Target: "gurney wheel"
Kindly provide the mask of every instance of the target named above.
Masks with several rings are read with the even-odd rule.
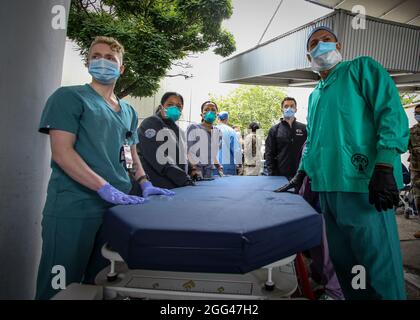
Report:
[[[410,219],[410,216],[413,215],[414,215],[414,210],[412,208],[408,207],[407,209],[406,207],[404,214],[406,219]]]
[[[275,287],[275,285],[272,281],[272,283],[265,283],[265,290],[268,291],[273,291]]]
[[[112,282],[116,280],[117,280],[118,276],[118,274],[117,273],[113,273],[111,274],[107,274],[107,278],[108,282]]]

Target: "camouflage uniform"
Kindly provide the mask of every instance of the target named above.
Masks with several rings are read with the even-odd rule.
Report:
[[[409,149],[410,155],[409,159],[410,163],[411,179],[413,187],[413,194],[415,198],[415,204],[419,213],[420,211],[420,123],[415,124],[410,130]]]

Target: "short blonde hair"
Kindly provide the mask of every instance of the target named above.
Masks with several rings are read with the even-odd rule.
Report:
[[[96,36],[92,43],[91,43],[87,56],[87,61],[89,60],[92,50],[93,46],[97,44],[106,44],[110,46],[111,50],[120,54],[121,58],[121,64],[122,62],[125,51],[123,46],[119,41],[112,37],[102,36]]]

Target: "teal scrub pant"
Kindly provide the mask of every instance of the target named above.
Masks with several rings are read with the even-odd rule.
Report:
[[[368,201],[368,194],[343,192],[320,192],[320,199],[322,211],[325,219],[330,256],[334,266],[342,289],[346,299],[351,300],[382,299],[389,300],[406,299],[406,295],[399,238],[394,210],[379,213]],[[357,265],[364,266],[366,273],[366,289],[353,289],[352,280],[358,273],[352,273],[352,268]]]
[[[49,299],[61,290],[53,289],[52,284],[53,277],[57,275],[52,273],[52,269],[56,264],[65,267],[65,280],[66,286],[72,283],[92,283],[95,276],[99,271],[107,265],[107,261],[99,256],[101,241],[97,239],[102,223],[102,218],[64,218],[44,215],[42,222],[42,251],[37,280],[36,299]]]

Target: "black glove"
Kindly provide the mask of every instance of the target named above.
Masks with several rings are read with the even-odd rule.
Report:
[[[393,209],[394,206],[398,206],[399,202],[399,193],[393,173],[393,167],[381,166],[375,166],[373,174],[369,184],[369,203],[374,204],[376,209],[378,212],[385,211],[389,209]]]
[[[203,179],[203,177],[201,171],[195,170],[193,170],[191,174],[192,181],[194,182],[198,181],[202,181]]]
[[[289,182],[289,183],[273,191],[276,192],[285,192],[293,188],[294,188],[294,192],[297,194],[299,191],[303,183],[303,181],[306,176],[306,175],[305,171],[301,170],[296,173],[296,174]]]

